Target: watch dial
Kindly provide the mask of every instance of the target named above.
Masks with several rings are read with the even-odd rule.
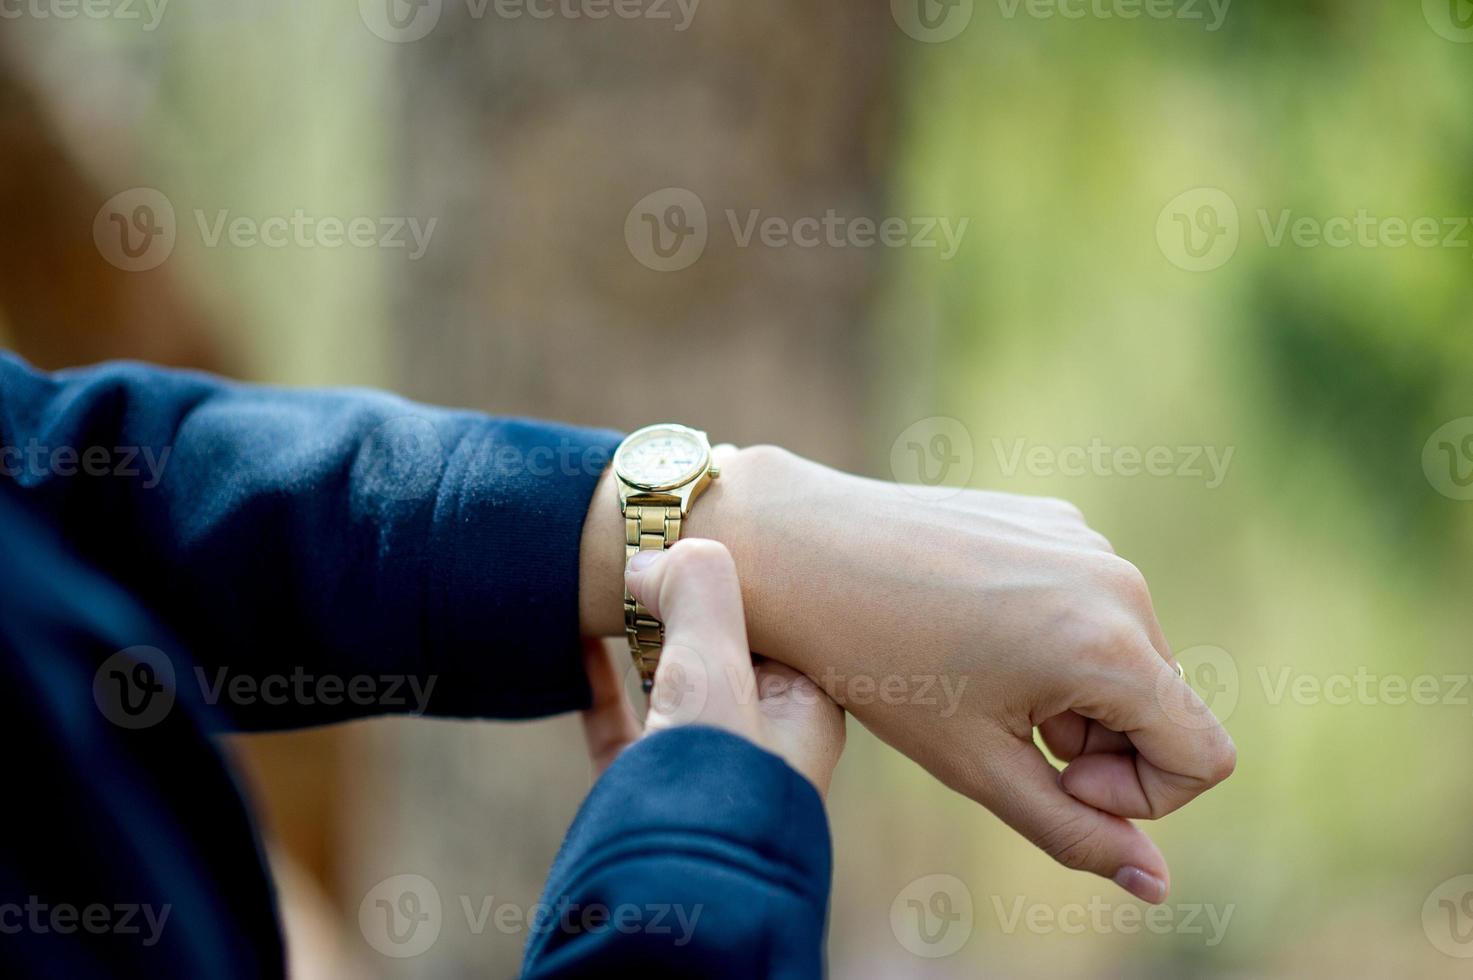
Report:
[[[648,487],[663,487],[685,483],[699,473],[706,459],[706,450],[698,438],[682,431],[662,428],[634,436],[624,445],[620,453],[619,467],[621,475],[631,482]]]

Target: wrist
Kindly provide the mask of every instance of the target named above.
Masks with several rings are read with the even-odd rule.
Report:
[[[620,514],[617,482],[610,464],[604,469],[591,499],[581,535],[579,565],[579,603],[580,633],[586,637],[604,637],[623,633],[623,522]]]
[[[722,476],[693,509],[687,521],[688,536],[716,539],[727,547],[737,567],[750,648],[802,670],[805,664],[798,663],[783,641],[788,632],[784,627],[793,613],[793,598],[801,592],[795,579],[796,557],[803,523],[797,509],[803,495],[802,486],[816,467],[782,447],[758,445],[730,451],[721,457]]]
[[[783,555],[771,545],[790,528],[792,495],[788,492],[804,464],[801,459],[778,447],[764,445],[721,451],[717,459],[723,472],[692,506],[684,522],[683,537],[715,539],[727,546],[738,566],[749,633],[754,647],[773,638],[775,584],[780,581]],[[581,633],[590,638],[623,634],[624,530],[619,505],[617,481],[610,466],[604,471],[591,500],[581,536],[579,608]]]

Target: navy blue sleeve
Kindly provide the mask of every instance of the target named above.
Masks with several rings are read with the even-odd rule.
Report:
[[[824,931],[831,872],[831,844],[823,803],[810,783],[776,756],[735,735],[715,729],[692,726],[653,734],[627,749],[595,785],[568,832],[533,921],[523,969],[526,977],[636,976],[812,978],[822,976]]]
[[[296,390],[237,384],[202,374],[124,363],[46,374],[0,352],[0,476],[62,533],[73,548],[140,597],[189,647],[194,682],[236,727],[251,729],[318,724],[371,714],[407,712],[507,718],[543,715],[585,706],[589,698],[578,642],[578,567],[581,530],[593,491],[618,439],[616,433],[422,406],[387,394],[358,390]]]
[[[213,739],[217,721],[189,690],[121,688],[113,683],[135,664],[154,667],[168,649],[178,671],[187,669],[176,639],[116,584],[76,559],[46,524],[12,502],[9,488],[0,480],[0,678],[0,739],[16,750],[6,766],[7,805],[0,808],[0,976],[217,980],[284,976],[285,965],[274,892],[250,815]]]

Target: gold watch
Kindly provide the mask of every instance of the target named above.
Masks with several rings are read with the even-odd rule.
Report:
[[[618,485],[619,503],[626,530],[626,561],[640,550],[668,549],[680,538],[682,523],[694,501],[720,473],[714,462],[706,433],[679,424],[663,423],[644,427],[628,435],[614,452],[613,469]],[[652,690],[663,639],[663,625],[625,589],[624,599],[626,633],[633,661],[640,672],[643,690],[648,694]]]

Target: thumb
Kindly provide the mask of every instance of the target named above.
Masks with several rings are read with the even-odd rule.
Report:
[[[724,545],[707,539],[684,539],[667,550],[640,551],[631,558],[626,571],[626,585],[632,595],[664,626],[663,645],[646,723],[651,730],[698,722],[725,728],[761,744],[762,729],[745,626],[740,586],[733,560]]]
[[[1169,890],[1169,873],[1163,855],[1147,835],[1128,820],[1102,811],[1071,797],[1061,786],[1058,772],[1029,739],[1009,739],[999,750],[998,764],[1002,778],[997,798],[982,801],[1003,820],[1066,867],[1087,871],[1108,878],[1136,897],[1153,905],[1164,901]]]

